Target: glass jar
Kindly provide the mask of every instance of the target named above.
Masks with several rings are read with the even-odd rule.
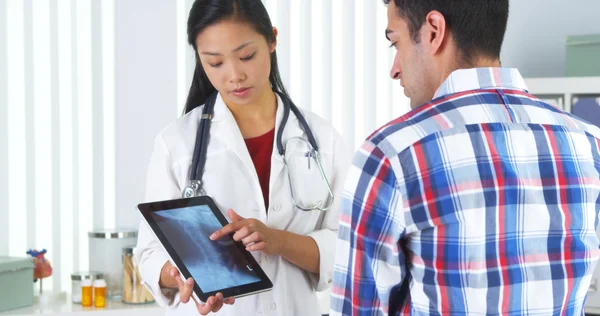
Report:
[[[122,302],[130,304],[145,304],[154,302],[154,299],[151,294],[141,282],[141,278],[139,272],[138,267],[133,257],[135,249],[134,247],[124,247],[122,260],[123,264],[123,285]]]
[[[90,270],[102,272],[107,285],[107,298],[112,299],[120,299],[123,291],[122,285],[123,275],[122,276],[123,268],[121,262],[122,248],[137,243],[137,230],[133,229],[119,228],[117,229],[99,229],[88,233],[89,247],[89,266]]]
[[[72,302],[77,304],[81,304],[82,298],[82,280],[89,280],[92,282],[97,279],[99,279],[103,277],[102,273],[93,271],[86,271],[82,272],[76,272],[71,274],[72,286],[71,291],[72,289]]]

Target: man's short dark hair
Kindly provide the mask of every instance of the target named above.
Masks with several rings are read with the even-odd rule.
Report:
[[[474,56],[479,56],[491,58],[499,58],[508,20],[509,6],[509,0],[394,0],[399,16],[407,21],[411,37],[416,44],[420,42],[420,30],[424,23],[427,15],[434,10],[439,11],[445,18],[447,27],[450,31],[463,58],[468,62]],[[391,0],[383,0],[384,4],[389,5]]]

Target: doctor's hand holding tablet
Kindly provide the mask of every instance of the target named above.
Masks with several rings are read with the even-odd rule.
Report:
[[[251,254],[247,251],[242,243],[233,239],[230,233],[231,227],[239,225],[240,229],[249,232],[249,226],[256,227],[262,226],[262,229],[253,229],[252,232],[267,231],[265,224],[259,225],[255,220],[245,220],[231,210],[229,214],[236,221],[230,225],[212,199],[207,196],[143,203],[138,206],[143,218],[169,259],[162,267],[158,282],[161,289],[178,289],[180,303],[187,304],[192,298],[198,312],[203,315],[212,312],[218,312],[224,304],[233,305],[235,298],[268,291],[273,287],[272,283]],[[267,238],[257,238],[256,241],[266,243]],[[216,229],[218,238],[214,238]]]
[[[247,251],[260,251],[268,255],[278,254],[280,251],[281,233],[276,230],[268,228],[265,224],[255,219],[246,219],[238,215],[235,211],[230,209],[228,215],[232,222],[211,234],[209,238],[214,241],[228,235],[233,234],[233,239],[238,242],[242,242]],[[188,303],[190,299],[195,300],[193,297],[194,291],[194,279],[191,277],[186,279],[181,276],[178,268],[168,261],[163,267],[161,271],[160,286],[164,288],[169,288],[178,289],[181,303]],[[220,310],[224,304],[232,305],[235,301],[234,297],[225,298],[220,291],[215,295],[210,297],[204,302],[195,301],[198,311],[203,315]]]
[[[180,300],[183,303],[188,303],[192,297],[194,285],[194,281],[191,277],[184,281],[181,276],[177,268],[169,262],[163,266],[161,273],[161,286],[165,288],[173,288],[179,290]],[[197,309],[202,315],[206,315],[211,312],[216,312],[220,310],[224,304],[232,305],[235,301],[235,297],[224,298],[222,293],[217,293],[217,295],[209,297],[206,303],[199,302],[195,302]]]

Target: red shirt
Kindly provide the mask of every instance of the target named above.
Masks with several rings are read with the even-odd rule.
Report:
[[[271,163],[271,157],[273,149],[274,135],[275,128],[265,134],[254,138],[245,139],[246,145],[256,170],[261,188],[266,209],[268,209],[269,193],[269,186]]]

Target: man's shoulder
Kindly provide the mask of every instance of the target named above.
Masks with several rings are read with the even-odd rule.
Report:
[[[416,108],[397,118],[392,120],[379,128],[366,139],[365,143],[380,150],[388,157],[394,157],[421,140],[431,135],[454,127],[452,123],[447,118],[441,116],[447,113],[442,113],[433,108],[448,104],[452,107],[452,99],[441,98],[436,99]]]

